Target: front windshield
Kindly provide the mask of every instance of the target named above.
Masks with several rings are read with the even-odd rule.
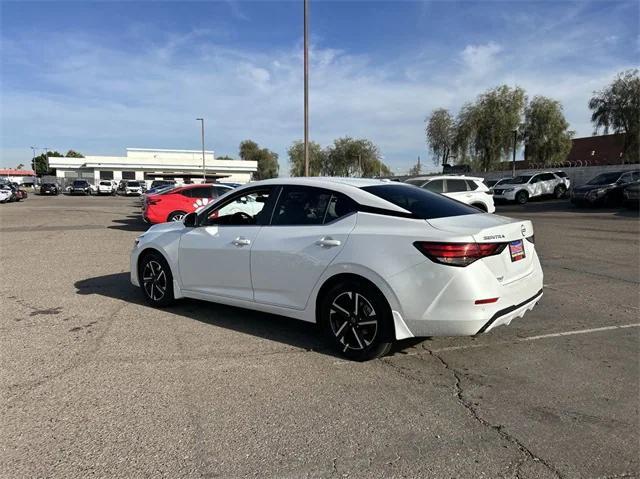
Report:
[[[532,176],[530,175],[522,175],[516,177],[512,179],[506,180],[505,183],[512,184],[523,184],[528,183]]]
[[[129,181],[127,185],[127,186],[132,187],[136,187],[140,186],[139,183],[140,182],[134,181]]]
[[[612,173],[604,173],[597,176],[585,184],[589,185],[604,185],[613,183],[617,181],[621,174],[621,173],[617,172]]]

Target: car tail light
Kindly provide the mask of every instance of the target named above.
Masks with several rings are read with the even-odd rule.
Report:
[[[479,259],[501,253],[508,243],[456,243],[426,242],[418,241],[413,244],[418,250],[434,262],[447,265],[465,267]]]
[[[148,206],[154,205],[160,202],[160,199],[147,198],[146,203]]]

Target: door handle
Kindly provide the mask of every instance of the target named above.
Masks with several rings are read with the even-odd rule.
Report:
[[[232,245],[233,244],[236,246],[247,246],[251,244],[251,242],[249,239],[242,237],[238,237],[232,241]]]
[[[323,247],[331,247],[340,246],[342,241],[333,239],[331,237],[324,237],[314,243],[317,245]]]

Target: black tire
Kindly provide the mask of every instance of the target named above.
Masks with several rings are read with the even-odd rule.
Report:
[[[141,290],[146,302],[157,307],[167,307],[175,302],[173,287],[173,279],[170,267],[162,255],[156,252],[149,252],[144,254],[139,263],[138,273],[140,286]]]
[[[375,287],[363,281],[349,280],[337,284],[330,288],[320,300],[319,315],[318,321],[329,343],[340,354],[352,360],[359,361],[365,361],[381,357],[387,354],[392,346],[393,337],[393,326],[390,308],[385,298]]]
[[[167,219],[168,222],[182,221],[186,215],[187,213],[183,211],[175,211],[170,214],[169,215]]]
[[[529,195],[527,191],[521,190],[516,194],[515,199],[518,204],[526,204],[529,198]]]
[[[566,186],[562,185],[558,185],[554,190],[554,196],[556,199],[560,199],[564,197],[566,193]]]

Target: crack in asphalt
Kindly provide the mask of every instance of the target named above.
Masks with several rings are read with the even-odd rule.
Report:
[[[563,475],[550,463],[535,454],[516,437],[506,431],[502,425],[496,425],[483,418],[471,402],[464,398],[464,393],[462,387],[460,374],[456,369],[452,367],[439,355],[427,349],[430,355],[439,361],[445,369],[451,372],[455,380],[454,385],[454,390],[457,400],[470,414],[478,423],[497,432],[499,436],[515,445],[525,455],[525,459],[516,464],[515,473],[515,478],[520,478],[521,468],[529,459],[544,465],[556,478],[563,479]]]

